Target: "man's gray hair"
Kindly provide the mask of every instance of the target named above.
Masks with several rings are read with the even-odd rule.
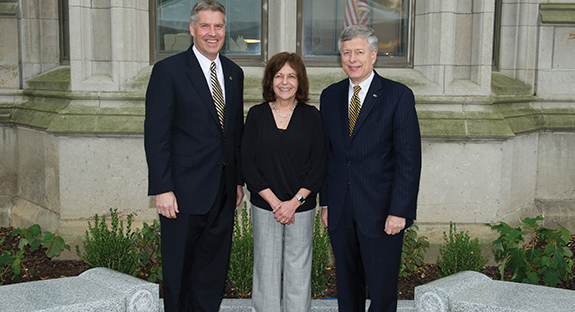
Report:
[[[192,8],[190,17],[191,23],[195,25],[198,19],[198,14],[199,12],[204,10],[217,11],[221,12],[223,14],[224,22],[224,26],[226,23],[226,17],[225,8],[222,4],[215,0],[201,0],[195,4]]]
[[[364,25],[352,25],[345,28],[342,32],[339,37],[338,44],[338,48],[341,53],[342,43],[356,38],[362,38],[367,40],[370,51],[376,50],[378,46],[378,40],[373,29]]]

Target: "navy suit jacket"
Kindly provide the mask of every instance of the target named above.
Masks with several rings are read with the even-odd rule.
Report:
[[[334,230],[338,225],[343,209],[353,207],[358,228],[366,237],[383,237],[386,219],[389,214],[406,218],[408,226],[416,216],[416,203],[418,194],[421,166],[421,139],[413,92],[403,84],[383,78],[376,73],[361,108],[352,136],[348,136],[348,100],[349,78],[331,85],[322,92],[320,100],[320,111],[323,119],[328,147],[327,174],[320,195],[320,205],[328,207],[328,225],[330,230]],[[347,194],[350,202],[344,203]]]
[[[226,177],[227,205],[234,209],[237,189],[236,185],[243,185],[239,169],[240,145],[243,128],[243,72],[239,66],[220,54],[224,78],[220,83],[225,84],[226,99],[224,132],[222,131],[208,84],[191,46],[188,50],[158,62],[153,68],[146,95],[146,116],[144,128],[144,140],[149,172],[149,185],[148,196],[174,191],[180,212],[192,214],[205,214],[214,203],[224,167]]]

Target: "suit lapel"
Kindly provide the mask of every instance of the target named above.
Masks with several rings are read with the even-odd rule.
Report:
[[[341,83],[341,86],[335,98],[337,99],[338,103],[337,107],[338,111],[339,119],[342,126],[340,128],[340,133],[343,139],[349,144],[349,137],[348,130],[349,126],[348,109],[348,102],[347,100],[348,96],[349,80],[347,79]]]
[[[233,87],[236,84],[232,83],[233,79],[232,75],[230,71],[230,67],[228,66],[227,59],[220,54],[220,60],[222,65],[223,73],[223,80],[225,81],[219,82],[225,86],[225,108],[224,129],[224,133],[229,127],[229,123],[231,122],[231,118],[228,118],[228,116],[231,116],[231,105],[227,105],[232,103],[232,99],[235,93]]]
[[[369,113],[376,103],[381,102],[382,80],[381,78],[376,72],[369,88],[363,103],[353,131],[351,139],[353,139],[356,134],[358,129],[359,129]]]
[[[202,101],[212,116],[212,117],[219,127],[220,124],[219,121],[211,93],[207,82],[202,70],[196,57],[191,47],[187,52],[188,60],[188,67],[187,75],[196,91],[200,96],[201,101]]]

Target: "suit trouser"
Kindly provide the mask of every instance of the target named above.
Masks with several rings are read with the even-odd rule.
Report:
[[[295,213],[295,223],[288,225],[283,225],[276,221],[272,212],[252,205],[252,217],[254,244],[254,255],[252,301],[252,310],[259,312],[300,312],[311,311],[311,279],[313,226],[314,222],[315,210],[300,212]]]
[[[366,283],[368,287],[371,301],[369,312],[382,311],[397,311],[397,289],[399,269],[401,258],[404,230],[395,235],[388,235],[383,232],[383,237],[369,238],[362,234],[361,230],[355,220],[354,210],[350,203],[347,193],[343,213],[335,230],[329,232],[336,264],[336,273],[339,311],[365,312]]]
[[[193,215],[180,212],[175,219],[170,219],[160,216],[161,226],[161,232],[163,276],[163,284],[165,311],[189,311],[196,312],[201,311],[214,312],[218,311],[222,300],[230,253],[234,216],[234,211],[225,205],[227,195],[225,189],[225,176],[222,170],[222,177],[216,199],[210,210],[205,215]]]

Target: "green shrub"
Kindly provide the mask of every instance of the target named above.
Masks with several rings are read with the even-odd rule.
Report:
[[[29,275],[33,274],[33,270],[28,270],[24,265],[22,261],[26,255],[30,254],[41,246],[45,248],[46,257],[51,258],[60,254],[62,250],[71,248],[64,242],[63,238],[48,231],[42,233],[41,228],[37,223],[26,229],[14,229],[11,234],[20,238],[17,250],[12,249],[10,245],[5,250],[1,247],[5,240],[5,236],[0,239],[0,285],[3,285],[5,281],[4,278],[6,273],[10,271],[13,273],[12,282],[19,282],[22,273]]]
[[[144,221],[142,230],[137,229],[132,235],[132,239],[137,249],[136,256],[136,262],[137,270],[133,273],[136,275],[147,277],[148,281],[155,282],[158,280],[163,280],[162,273],[161,244],[161,227],[158,220],[154,219],[151,226]]]
[[[406,277],[414,273],[418,273],[423,265],[424,253],[429,248],[430,244],[425,236],[418,236],[417,231],[419,230],[418,226],[414,224],[409,228],[405,230],[402,250],[401,267],[400,265],[399,277]]]
[[[247,202],[244,202],[244,206],[239,215],[237,209],[235,212],[235,219],[232,242],[229,268],[227,276],[229,282],[231,286],[240,297],[246,297],[251,295],[252,282],[253,278],[253,267],[254,255],[253,232],[252,223],[248,214]]]
[[[90,222],[88,222],[89,229],[86,233],[83,243],[85,254],[80,252],[79,246],[76,246],[77,254],[88,264],[93,267],[106,267],[127,274],[134,274],[137,269],[137,252],[131,237],[131,223],[132,215],[127,215],[127,226],[125,234],[124,231],[123,221],[118,219],[117,209],[110,208],[111,218],[111,226],[109,229],[104,215],[100,220],[96,213],[93,228]]]
[[[328,231],[324,227],[320,218],[320,213],[317,213],[315,217],[313,236],[313,247],[311,280],[312,296],[321,296],[326,289],[332,273],[329,269],[329,260],[330,244]]]
[[[473,271],[479,271],[485,266],[488,257],[483,257],[481,254],[481,246],[477,237],[471,241],[468,232],[457,232],[456,223],[450,222],[449,236],[444,232],[445,245],[440,245],[440,253],[441,257],[438,257],[437,263],[441,272],[437,274],[441,277],[447,276],[458,272],[470,270]]]
[[[11,264],[13,259],[11,250],[6,250],[2,249],[2,245],[5,241],[5,237],[1,237],[0,240],[0,285],[4,285],[4,276],[7,271],[11,268]]]
[[[505,268],[512,272],[512,281],[534,284],[547,285],[554,287],[562,281],[573,279],[573,255],[568,246],[571,236],[570,231],[558,224],[559,229],[554,230],[538,226],[537,221],[545,220],[541,215],[534,218],[525,218],[519,227],[513,228],[504,222],[490,227],[500,232],[500,237],[491,244],[497,261],[504,261],[499,267],[502,281]],[[530,235],[530,244],[524,244],[524,235]]]

